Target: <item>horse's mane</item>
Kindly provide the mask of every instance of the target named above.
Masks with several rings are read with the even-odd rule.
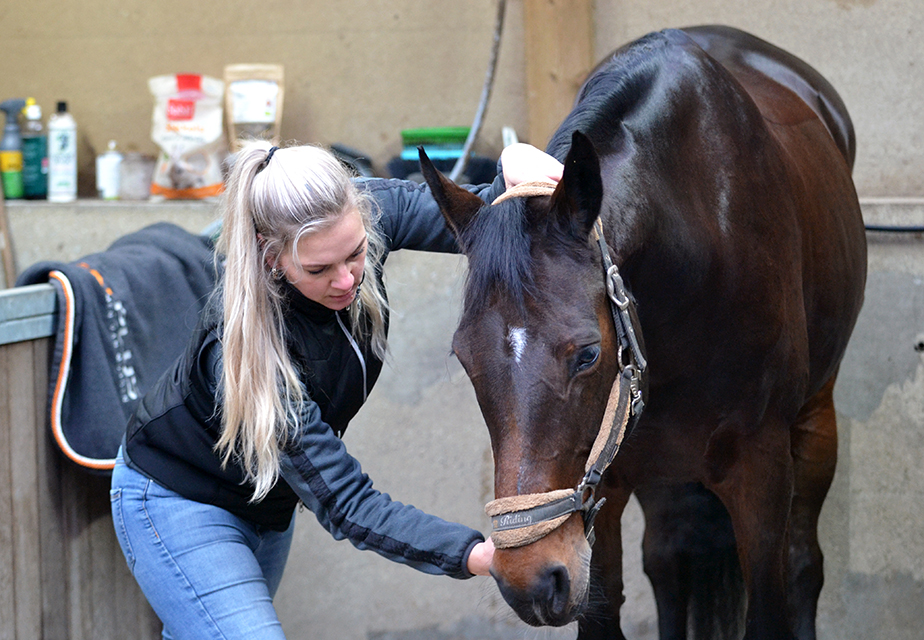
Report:
[[[668,37],[663,33],[652,33],[626,47],[619,49],[597,66],[580,89],[573,109],[553,135],[547,147],[547,152],[563,161],[570,147],[572,131],[578,130],[588,136],[602,155],[618,135],[621,124],[636,107],[641,104],[651,88],[656,74],[660,68],[663,53],[670,45]]]

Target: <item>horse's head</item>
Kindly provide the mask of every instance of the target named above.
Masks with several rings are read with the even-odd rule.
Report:
[[[563,177],[550,196],[513,198],[491,206],[441,176],[422,152],[422,172],[469,262],[464,307],[452,347],[471,380],[491,437],[495,466],[495,496],[504,498],[573,488],[579,483],[600,426],[607,397],[618,371],[617,340],[606,294],[600,251],[591,234],[603,200],[599,160],[588,138],[576,133],[565,164]],[[505,599],[525,622],[537,625],[563,625],[573,620],[588,602],[590,551],[581,516],[574,512],[552,532],[524,546],[497,549],[491,570]]]

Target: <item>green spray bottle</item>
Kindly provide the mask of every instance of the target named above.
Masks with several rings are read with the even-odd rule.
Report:
[[[48,176],[48,164],[47,135],[43,125],[41,108],[32,97],[26,99],[26,105],[22,113],[23,117],[21,129],[22,143],[24,199],[43,199],[47,198]]]
[[[0,175],[2,179],[3,192],[6,199],[19,199],[23,197],[22,158],[22,142],[18,117],[25,105],[25,99],[15,98],[0,102],[0,109],[6,113],[6,120],[2,140],[0,140]]]

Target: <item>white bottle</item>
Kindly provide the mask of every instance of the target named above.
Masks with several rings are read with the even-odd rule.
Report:
[[[120,168],[123,158],[121,153],[116,150],[116,142],[112,139],[108,144],[108,148],[106,152],[97,156],[96,161],[96,184],[99,197],[104,200],[113,200],[119,198],[120,184]]]
[[[67,111],[67,103],[59,100],[56,113],[52,114],[48,122],[48,200],[54,202],[71,202],[77,199],[77,151],[76,124],[73,118]]]

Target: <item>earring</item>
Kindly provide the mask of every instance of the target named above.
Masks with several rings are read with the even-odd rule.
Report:
[[[278,281],[283,279],[284,273],[276,267],[271,267],[271,279]]]
[[[366,276],[365,270],[364,269],[362,277],[358,286],[357,286],[355,294],[354,299],[358,301],[360,300],[360,295],[362,286],[365,280],[365,276]]]

